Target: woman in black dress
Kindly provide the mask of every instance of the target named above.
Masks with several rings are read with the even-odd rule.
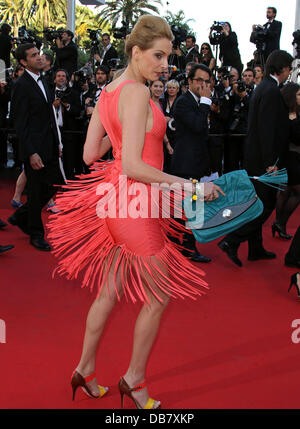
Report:
[[[174,142],[175,138],[175,134],[174,121],[172,121],[174,117],[173,113],[174,107],[175,102],[180,94],[180,86],[177,80],[170,80],[167,84],[164,99],[162,103],[163,111],[166,118],[168,124],[167,128],[166,137],[166,143],[164,153],[164,172],[170,172],[172,157],[174,153],[174,148],[175,144]]]
[[[201,47],[200,54],[199,62],[202,64],[203,64],[210,68],[211,72],[212,71],[214,70],[216,65],[216,61],[213,55],[212,49],[209,43],[203,43]]]
[[[286,226],[289,219],[300,204],[300,118],[299,114],[300,110],[300,86],[295,83],[288,83],[282,90],[282,94],[289,109],[290,125],[290,142],[286,165],[288,170],[289,182],[286,191],[280,193],[278,199],[276,210],[276,221],[272,227],[273,234],[274,238],[277,232],[281,238],[289,240],[293,237],[286,232]]]

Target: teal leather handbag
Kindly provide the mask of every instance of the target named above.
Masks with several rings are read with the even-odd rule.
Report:
[[[193,201],[190,196],[184,200],[184,210],[188,221],[186,227],[192,231],[196,239],[199,243],[205,243],[213,241],[235,230],[252,221],[261,215],[263,211],[263,203],[258,197],[254,187],[250,179],[257,180],[269,186],[280,189],[278,185],[282,185],[288,181],[286,170],[282,170],[276,173],[272,173],[259,177],[249,177],[245,170],[230,172],[214,181],[224,192],[226,196],[220,195],[220,197],[212,202],[207,202]]]

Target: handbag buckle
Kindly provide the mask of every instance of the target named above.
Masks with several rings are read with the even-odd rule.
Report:
[[[233,214],[231,210],[229,209],[225,209],[223,212],[222,217],[225,218],[230,218],[232,215]]]

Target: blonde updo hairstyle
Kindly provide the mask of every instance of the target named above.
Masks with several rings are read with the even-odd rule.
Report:
[[[137,46],[143,51],[150,49],[153,45],[155,39],[163,38],[167,38],[168,40],[173,41],[174,37],[170,27],[166,20],[160,17],[149,15],[142,15],[138,20],[131,33],[126,37],[125,46],[125,52],[130,60],[132,56],[132,47]]]

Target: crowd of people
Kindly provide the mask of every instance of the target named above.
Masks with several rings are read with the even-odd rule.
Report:
[[[268,21],[264,29],[268,35],[263,51],[265,58],[260,54],[244,68],[239,54],[237,36],[232,30],[230,23],[223,23],[219,40],[221,67],[217,68],[210,43],[203,43],[199,52],[194,36],[187,35],[185,53],[176,46],[171,54],[168,47],[172,38],[167,25],[162,23],[163,32],[144,47],[135,31],[128,39],[126,47],[130,61],[127,69],[116,71],[109,69],[109,60],[116,55],[108,34],[103,35],[103,53],[95,58],[95,72],[92,66],[77,74],[77,58],[71,32],[66,31],[57,45],[56,62],[51,55],[41,55],[35,44],[21,44],[16,51],[17,66],[10,86],[1,82],[1,161],[5,164],[7,138],[6,121],[9,116],[9,128],[15,128],[16,136],[14,147],[16,162],[20,161],[23,167],[11,203],[16,210],[8,221],[30,236],[30,242],[37,250],[50,251],[52,246],[45,240],[41,211],[46,204],[53,213],[59,213],[61,206],[55,204],[53,184],[63,186],[67,181],[76,187],[76,181],[92,174],[89,165],[101,158],[108,161],[103,170],[110,172],[112,159],[118,169],[121,153],[114,147],[120,136],[119,124],[114,116],[119,114],[121,123],[134,141],[140,133],[133,134],[136,119],[143,119],[146,125],[141,132],[146,143],[150,137],[156,145],[159,134],[164,146],[163,173],[140,161],[136,153],[136,165],[126,157],[128,175],[139,182],[157,178],[158,183],[168,179],[171,184],[178,178],[186,184],[193,176],[195,183],[206,182],[206,201],[214,201],[223,191],[211,183],[214,177],[245,168],[250,176],[258,176],[287,167],[290,181],[283,193],[255,182],[255,190],[265,206],[263,214],[254,221],[228,235],[219,243],[219,247],[235,265],[242,267],[242,262],[238,256],[238,248],[242,242],[249,241],[249,261],[276,259],[276,255],[264,248],[262,226],[276,207],[276,221],[272,227],[273,236],[278,234],[283,240],[294,240],[284,262],[289,267],[300,268],[300,228],[294,238],[287,231],[288,220],[300,204],[300,85],[288,81],[294,57],[278,48],[281,28],[275,20],[277,10],[268,7]],[[187,258],[197,263],[210,263],[211,259],[199,252],[193,235],[185,231],[181,247],[181,256],[177,255],[184,268]],[[117,94],[116,81],[121,86],[132,80],[146,84],[122,91],[133,104],[133,94],[142,111],[131,117],[132,104],[127,105],[121,95],[119,107],[112,108],[111,94]],[[148,124],[147,95],[149,91],[152,102],[160,112],[158,123],[165,117],[166,133],[161,125],[156,131],[155,124],[144,136]],[[85,370],[83,363],[72,376],[74,396],[78,386],[83,386],[93,397],[100,393],[88,389],[86,378],[80,376]],[[129,386],[137,383],[130,370],[119,386],[121,394],[132,395]],[[149,24],[144,26],[145,17],[138,25],[145,33],[149,32]],[[27,201],[23,204],[20,197],[26,185]],[[163,268],[157,276],[165,286]],[[0,253],[10,250],[13,246],[0,246]],[[160,61],[160,69],[154,70],[154,60]],[[299,278],[292,280],[300,293]],[[174,69],[174,61],[182,67],[179,72]],[[100,121],[97,106],[101,106],[100,115],[107,128]],[[160,297],[160,285],[153,286]],[[124,130],[123,141],[130,147]],[[111,111],[103,111],[105,102]],[[152,165],[158,165],[160,160],[154,160]],[[7,225],[1,220],[0,229]],[[112,231],[117,226],[111,221]],[[58,231],[53,230],[51,235],[58,235]],[[178,235],[171,238],[177,243]],[[216,42],[211,34],[211,44]],[[160,405],[152,402],[152,408]],[[152,283],[146,276],[146,283]]]
[[[223,23],[217,42],[220,47],[221,67],[216,67],[218,59],[214,57],[211,44],[203,43],[199,49],[194,36],[186,35],[185,50],[173,44],[173,50],[169,58],[169,67],[163,71],[156,81],[148,82],[152,99],[165,115],[167,122],[167,130],[164,140],[164,171],[168,173],[179,173],[186,178],[193,175],[199,179],[215,174],[220,175],[244,168],[244,151],[248,128],[249,107],[254,91],[263,80],[265,63],[269,55],[279,47],[282,24],[275,20],[277,12],[275,8],[267,8],[268,21],[262,29],[266,30],[265,43],[261,56],[254,52],[254,57],[244,69],[239,52],[237,36],[233,31],[229,22]],[[66,29],[56,41],[54,51],[55,55],[45,54],[40,56],[39,72],[46,82],[51,93],[53,107],[60,140],[60,170],[64,180],[74,180],[77,176],[88,173],[89,169],[83,160],[83,149],[90,120],[102,90],[121,72],[110,68],[110,60],[118,56],[107,33],[102,35],[102,53],[96,54],[94,61],[94,70],[90,62],[78,72],[77,67],[78,55],[73,33]],[[287,240],[293,238],[287,231],[287,222],[300,203],[299,164],[300,153],[298,144],[300,133],[299,111],[300,101],[300,87],[295,83],[282,84],[282,95],[289,110],[290,123],[289,138],[289,150],[287,162],[290,180],[288,188],[278,195],[276,210],[276,221],[272,228],[273,234]],[[24,61],[20,56],[9,83],[1,82],[1,129],[0,162],[3,168],[7,161],[7,141],[12,141],[15,166],[23,166],[11,202],[13,209],[19,209],[23,205],[21,199],[22,193],[29,191],[24,164],[24,148],[13,133],[10,137],[8,129],[14,128],[11,98],[15,84],[27,68]],[[201,104],[205,104],[205,113],[201,120],[197,116],[188,118],[189,109],[181,108],[184,99],[197,93],[194,82],[202,83],[201,77],[196,80],[190,77],[191,70],[197,70],[197,65],[205,66],[208,70],[199,68],[202,75],[208,73],[205,95],[201,94]],[[200,255],[193,244],[193,260],[200,262],[210,262],[210,258]],[[47,200],[47,209],[53,213],[58,212],[52,197]],[[9,27],[5,23],[2,27],[2,36],[7,44]],[[255,42],[259,29],[254,25],[251,40]],[[3,47],[5,65],[10,66],[10,59]],[[216,45],[216,38],[212,29],[209,36],[211,43]],[[113,159],[112,150],[105,154],[105,159]],[[24,112],[18,111],[17,116],[24,117]],[[179,70],[170,62],[180,64]],[[190,142],[190,148],[186,144],[187,138]]]

